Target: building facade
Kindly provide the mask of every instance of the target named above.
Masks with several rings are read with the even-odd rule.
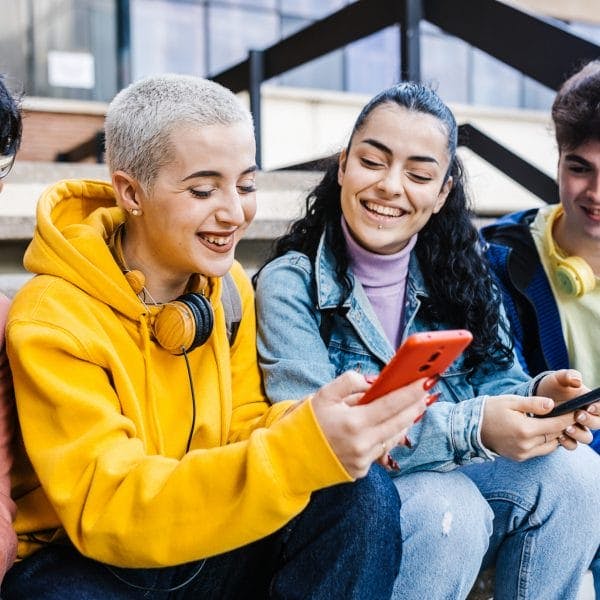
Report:
[[[211,76],[245,58],[249,49],[263,49],[354,0],[0,0],[0,72],[6,73],[12,88],[32,96],[107,101],[127,82],[158,72],[175,72]],[[445,100],[453,103],[516,108],[547,109],[552,99],[552,91],[459,39],[448,35],[427,22],[421,22],[422,79],[435,85]],[[371,94],[399,80],[400,32],[398,27],[390,27],[267,82],[272,85]],[[600,43],[600,12],[597,0],[524,0],[513,3],[561,20],[578,35]]]

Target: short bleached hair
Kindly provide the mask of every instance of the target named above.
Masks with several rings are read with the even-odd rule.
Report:
[[[161,168],[170,163],[173,158],[172,131],[182,126],[207,126],[219,124],[228,125],[247,121],[252,128],[252,118],[248,110],[231,91],[217,83],[195,76],[172,74],[164,74],[139,80],[120,91],[109,105],[105,121],[106,157],[110,172],[121,170],[135,178],[146,191],[150,191]]]

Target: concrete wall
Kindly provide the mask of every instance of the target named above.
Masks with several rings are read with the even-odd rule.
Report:
[[[103,127],[106,104],[102,103],[71,100],[60,100],[48,98],[25,98],[23,102],[23,133],[22,144],[19,154],[19,160],[40,161],[54,161],[57,153],[69,150],[80,143],[87,140]],[[95,158],[91,157],[86,162],[94,162]]]

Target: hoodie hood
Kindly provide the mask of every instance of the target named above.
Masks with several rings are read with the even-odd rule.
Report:
[[[36,214],[36,227],[32,240],[24,255],[24,267],[33,274],[44,274],[60,277],[128,317],[137,320],[146,311],[132,290],[112,255],[107,243],[114,231],[125,219],[125,212],[116,205],[115,193],[110,183],[90,180],[63,180],[44,190],[38,202]]]

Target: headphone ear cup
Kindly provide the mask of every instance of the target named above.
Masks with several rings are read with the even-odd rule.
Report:
[[[581,297],[586,293],[593,290],[596,284],[596,278],[594,272],[586,261],[580,257],[576,256],[571,256],[560,260],[555,268],[555,274],[558,285],[566,294],[576,297]]]
[[[188,293],[165,305],[155,319],[153,330],[157,342],[164,348],[177,355],[182,354],[184,350],[188,352],[205,343],[210,336],[213,328],[214,320],[213,312],[209,300],[200,294],[194,293]]]

